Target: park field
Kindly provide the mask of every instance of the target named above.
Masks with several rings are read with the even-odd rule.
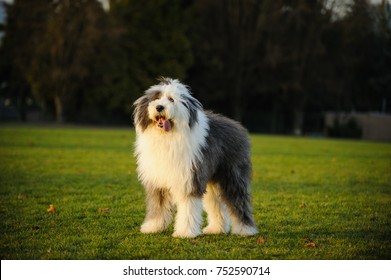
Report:
[[[254,213],[260,233],[252,238],[230,235],[202,236],[192,239],[172,239],[172,226],[164,233],[143,236],[139,231],[145,213],[143,189],[137,179],[133,149],[134,133],[132,129],[109,129],[74,127],[2,125],[0,131],[0,259],[244,259],[355,259],[391,259],[391,143],[251,135],[253,170],[252,192]]]

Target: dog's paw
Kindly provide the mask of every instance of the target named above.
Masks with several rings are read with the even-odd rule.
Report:
[[[206,234],[223,234],[229,232],[227,231],[220,226],[210,225],[209,225],[203,229],[203,233]]]
[[[154,220],[150,220],[143,223],[140,229],[141,232],[145,234],[154,233],[160,232],[164,230],[164,227],[160,224],[162,223],[157,223],[159,222]]]
[[[257,234],[258,232],[257,228],[253,226],[241,225],[243,226],[237,227],[233,227],[231,233],[234,234],[245,236],[251,236]]]
[[[176,238],[194,238],[200,235],[202,233],[200,232],[184,231],[182,232],[178,231],[174,231],[173,235],[172,236]]]

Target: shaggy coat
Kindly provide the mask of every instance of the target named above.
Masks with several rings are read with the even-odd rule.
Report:
[[[176,80],[168,78],[162,78],[159,84],[151,87],[134,104],[134,121],[136,132],[135,154],[139,179],[145,187],[146,193],[147,214],[141,228],[142,233],[153,233],[165,230],[171,222],[176,205],[176,218],[173,237],[196,237],[202,233],[207,234],[227,233],[231,230],[233,234],[254,235],[257,231],[251,210],[250,193],[251,163],[250,156],[250,143],[245,129],[237,122],[217,114],[203,110],[201,103],[192,96],[188,87]],[[208,225],[201,231],[203,207],[208,214]]]

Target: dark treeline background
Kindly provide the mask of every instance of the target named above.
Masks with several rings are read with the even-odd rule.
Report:
[[[160,76],[172,76],[190,85],[194,94],[206,107],[241,121],[252,131],[275,133],[310,133],[323,131],[323,113],[327,111],[390,112],[391,92],[391,13],[387,0],[375,6],[366,0],[201,0],[197,1],[175,0],[111,0],[109,9],[104,10],[101,2],[94,0],[16,0],[4,5],[7,17],[1,27],[2,35],[0,50],[0,107],[3,119],[38,120],[79,123],[112,124],[127,124],[131,122],[132,103]]]

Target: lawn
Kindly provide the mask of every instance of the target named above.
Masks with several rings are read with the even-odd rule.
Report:
[[[252,135],[253,184],[252,191],[255,218],[261,233],[254,237],[243,237],[231,235],[201,236],[195,239],[176,239],[171,237],[172,226],[164,233],[143,236],[139,231],[145,213],[143,187],[138,183],[135,171],[135,161],[132,155],[134,133],[132,129],[105,129],[74,127],[38,127],[1,125],[0,133],[0,258],[5,259],[391,259],[391,143],[282,137]],[[51,203],[56,208],[54,212],[47,211]]]

